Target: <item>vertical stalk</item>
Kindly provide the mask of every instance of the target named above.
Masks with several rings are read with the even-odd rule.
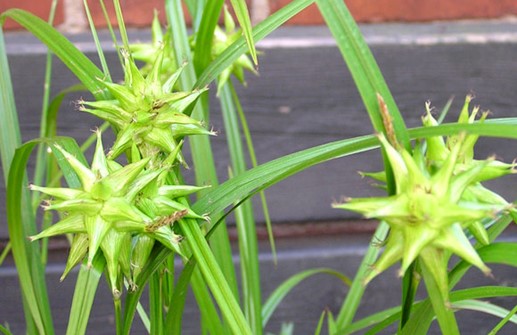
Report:
[[[379,247],[375,245],[376,241],[384,241],[389,231],[389,227],[385,222],[381,222],[377,228],[358,270],[357,271],[352,284],[344,302],[343,303],[336,319],[337,329],[346,329],[347,326],[351,324],[361,301],[364,291],[363,279],[370,267],[376,260],[380,251]]]
[[[162,335],[164,330],[163,327],[163,304],[161,291],[161,287],[162,281],[161,279],[162,275],[161,270],[157,270],[151,277],[149,284],[149,302],[150,310],[151,334]]]
[[[121,309],[121,302],[120,298],[114,298],[114,310],[115,314],[116,334],[118,335],[122,335],[123,327],[123,323]]]
[[[188,90],[193,87],[196,80],[196,76],[192,63],[191,65],[192,58],[182,8],[181,1],[177,0],[165,0],[166,9],[168,20],[170,24],[176,59],[179,65],[185,62],[189,62],[185,68],[180,79],[180,85],[184,90]],[[210,142],[207,136],[194,136],[190,140],[196,176],[196,181],[198,185],[211,185],[215,188],[218,184],[213,155],[211,148]],[[216,246],[213,250],[214,255],[225,276],[226,281],[228,282],[235,297],[238,297],[238,288],[232,256],[232,252],[226,226],[224,223],[219,225],[217,229],[210,239],[211,243]],[[195,108],[192,117],[204,119],[208,109],[198,103]]]
[[[406,271],[403,278],[402,285],[402,310],[401,319],[399,325],[399,331],[403,328],[407,321],[409,320],[416,293],[418,288],[419,281],[416,277],[415,273],[417,265],[416,262],[413,262]]]
[[[262,312],[260,278],[260,272],[258,258],[258,250],[256,228],[252,204],[250,200],[244,202],[236,209],[235,214],[238,236],[241,265],[242,285],[242,292],[245,315],[252,328],[254,334],[262,334]],[[241,174],[247,170],[246,165],[244,150],[242,146],[241,135],[239,130],[238,117],[232,96],[231,82],[229,82],[221,88],[220,96],[223,118],[232,164],[232,170],[235,175]]]
[[[433,276],[429,271],[427,267],[424,262],[420,262],[424,282],[427,289],[430,300],[437,317],[438,323],[443,334],[452,335],[460,335],[459,329],[454,315],[454,312],[450,306],[450,303],[445,301],[439,288]]]

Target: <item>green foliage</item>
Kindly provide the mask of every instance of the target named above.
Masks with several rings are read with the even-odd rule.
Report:
[[[513,243],[492,243],[517,215],[512,204],[480,184],[512,172],[516,166],[491,159],[481,161],[474,159],[474,144],[480,136],[517,139],[517,119],[475,120],[477,109],[469,111],[469,97],[456,123],[441,124],[428,113],[421,128],[408,129],[374,59],[346,5],[340,0],[316,0],[317,4],[355,81],[376,135],[366,135],[316,146],[258,165],[244,112],[230,76],[244,83],[244,69],[255,73],[258,60],[254,45],[315,0],[295,0],[252,28],[245,0],[231,0],[239,28],[222,1],[189,0],[185,2],[193,19],[192,36],[187,31],[180,0],[164,0],[169,27],[164,31],[156,19],[152,28],[152,44],[131,44],[126,31],[120,1],[114,0],[122,46],[115,41],[125,81],[114,84],[94,26],[92,32],[101,61],[102,71],[49,23],[17,8],[0,14],[0,21],[14,19],[39,39],[69,68],[81,84],[42,101],[41,137],[22,144],[2,31],[0,37],[0,151],[7,188],[7,217],[12,253],[17,266],[28,333],[53,334],[54,329],[45,280],[46,243],[38,240],[61,234],[70,235],[71,247],[63,278],[78,265],[79,269],[66,334],[85,334],[100,278],[105,273],[113,295],[116,334],[130,334],[138,310],[150,334],[181,334],[187,291],[191,286],[199,309],[203,334],[262,334],[275,309],[300,282],[314,275],[331,275],[350,287],[338,314],[324,311],[315,326],[315,335],[327,328],[328,334],[377,333],[398,321],[400,334],[424,334],[435,318],[444,334],[459,334],[455,311],[474,310],[502,318],[493,333],[509,322],[517,323],[516,313],[478,299],[517,295],[516,289],[502,286],[452,290],[472,265],[489,274],[488,262],[517,267],[517,246]],[[260,279],[266,275],[260,272],[254,212],[249,198],[260,192],[267,217],[264,189],[317,164],[380,147],[385,163],[383,172],[367,174],[386,183],[387,197],[356,199],[336,206],[382,220],[371,241],[387,241],[383,254],[372,242],[352,280],[336,269],[307,269],[287,279],[263,303]],[[364,285],[382,271],[401,260],[404,277],[402,304],[355,321],[357,308],[368,287]],[[80,101],[80,110],[98,116],[105,124],[81,146],[73,139],[56,136],[57,112],[66,94],[84,88],[92,94],[96,101]],[[230,179],[219,185],[210,139],[210,105],[207,89],[215,80],[231,157]],[[234,211],[239,239],[240,281],[238,285],[224,217]],[[197,185],[186,185],[182,175],[187,164],[182,153],[184,141],[189,141]],[[29,195],[25,173],[32,152],[39,146],[35,183],[29,188],[39,194]],[[53,224],[40,230],[32,201],[60,218]],[[105,154],[101,132],[110,126],[116,139]],[[413,301],[421,276],[429,297],[421,301]],[[96,141],[95,152],[90,165],[81,152]],[[150,296],[148,311],[139,304],[146,289]],[[295,325],[284,324],[280,334],[293,334]],[[175,274],[175,260],[183,261],[183,271]],[[462,257],[448,270],[452,253]],[[0,325],[0,331],[9,335],[9,329]],[[225,28],[217,25],[222,15]]]

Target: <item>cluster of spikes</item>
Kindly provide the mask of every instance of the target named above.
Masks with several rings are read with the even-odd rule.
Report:
[[[114,296],[119,297],[121,290],[120,285],[121,273],[130,284],[134,283],[148,259],[155,242],[159,242],[176,253],[181,254],[180,242],[182,238],[173,230],[173,224],[182,218],[207,219],[203,216],[197,214],[179,199],[200,190],[202,187],[183,185],[169,185],[168,178],[170,167],[166,166],[153,169],[148,168],[151,158],[144,158],[136,162],[124,166],[106,157],[99,132],[97,132],[97,143],[91,168],[60,147],[55,147],[65,158],[78,177],[81,184],[81,188],[55,188],[30,185],[31,190],[41,192],[53,198],[43,206],[44,210],[54,210],[60,213],[62,219],[40,233],[30,238],[32,240],[64,234],[74,234],[65,270],[61,279],[63,280],[70,270],[87,258],[87,265],[91,266],[95,256],[101,251],[106,260],[109,277]]]
[[[379,274],[397,262],[401,262],[399,276],[403,275],[414,261],[418,260],[429,269],[439,287],[444,300],[448,303],[448,286],[447,267],[450,256],[454,254],[477,267],[486,275],[490,275],[490,270],[481,259],[469,240],[468,235],[472,235],[478,242],[484,245],[490,243],[485,226],[501,213],[513,210],[513,206],[502,197],[481,184],[482,182],[516,172],[516,163],[509,164],[499,161],[492,157],[484,160],[474,159],[474,146],[479,136],[462,133],[445,138],[438,136],[418,141],[411,154],[399,144],[393,136],[377,135],[381,145],[385,151],[393,170],[396,189],[395,195],[384,197],[354,198],[332,206],[363,214],[367,218],[375,218],[386,222],[390,227],[390,232],[385,244],[385,249],[364,279],[365,285]],[[468,95],[457,123],[473,123],[479,111],[478,106],[469,113],[469,104],[472,98]],[[424,127],[432,127],[439,124],[432,115],[430,105],[426,104],[427,113],[422,119]],[[366,174],[380,181],[386,182],[386,176],[382,173]],[[478,122],[483,122],[487,116],[486,112],[480,116]]]
[[[214,59],[221,54],[232,44],[239,38],[242,36],[242,32],[236,28],[235,22],[226,5],[224,7],[224,30],[217,25],[215,29],[212,45],[212,53]],[[242,54],[237,60],[224,70],[221,73],[218,78],[217,89],[218,93],[223,86],[230,78],[232,74],[243,84],[246,85],[244,73],[244,69],[256,74],[258,74],[251,60],[247,54]]]
[[[184,163],[180,150],[180,142],[183,137],[190,135],[214,135],[214,133],[206,129],[201,122],[190,117],[183,112],[207,89],[186,92],[182,91],[176,92],[173,89],[181,73],[183,68],[178,69],[163,82],[161,73],[164,51],[162,47],[162,52],[158,53],[150,71],[145,77],[137,67],[129,52],[121,51],[124,58],[124,84],[119,84],[103,81],[103,84],[115,99],[89,102],[81,101],[81,110],[93,114],[109,123],[117,130],[117,137],[108,154],[109,158],[114,158],[136,146],[141,155],[145,157],[152,157],[159,154],[161,160],[170,155]]]
[[[145,73],[151,71],[153,62],[157,55],[163,53],[163,66],[161,68],[161,77],[168,77],[175,68],[176,63],[172,49],[168,47],[170,44],[170,33],[163,34],[156,12],[154,18],[152,25],[152,43],[139,43],[130,45],[130,50],[134,58],[147,64],[141,69]],[[214,31],[214,35],[212,39],[211,54],[212,59],[216,58],[221,54],[242,35],[241,30],[236,28],[235,21],[225,4],[223,13],[224,29],[217,25]],[[250,58],[247,54],[243,54],[219,74],[217,82],[217,92],[220,92],[222,88],[228,81],[232,75],[236,77],[242,85],[246,85],[245,76],[245,70],[258,74]],[[195,33],[190,40],[191,51],[194,52],[196,41]],[[165,51],[162,50],[165,44]]]
[[[209,220],[206,215],[195,213],[189,206],[186,197],[204,188],[180,184],[175,173],[178,164],[186,165],[181,152],[182,141],[188,135],[214,135],[201,122],[189,116],[188,112],[197,99],[206,89],[191,91],[177,91],[176,83],[182,71],[182,67],[172,71],[163,69],[170,64],[168,46],[160,42],[148,57],[153,57],[152,63],[140,71],[131,53],[126,50],[120,50],[123,57],[124,83],[118,84],[99,79],[113,100],[91,101],[80,101],[80,110],[95,115],[109,123],[116,132],[116,140],[106,154],[100,134],[97,130],[97,142],[91,166],[81,161],[61,147],[55,146],[56,153],[64,157],[80,181],[80,187],[45,187],[30,185],[31,189],[45,194],[49,198],[43,206],[44,210],[52,210],[59,213],[61,220],[29,239],[34,240],[64,234],[71,234],[72,239],[70,252],[62,279],[77,265],[86,260],[87,266],[92,266],[95,257],[100,254],[105,258],[107,271],[114,298],[120,299],[124,278],[134,290],[138,277],[149,260],[153,248],[157,242],[182,256],[180,229],[175,223],[182,219]],[[124,153],[129,163],[123,167],[116,159]]]

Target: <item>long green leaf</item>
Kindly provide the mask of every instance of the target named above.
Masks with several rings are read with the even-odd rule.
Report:
[[[512,287],[494,286],[485,286],[479,287],[450,292],[450,302],[455,303],[463,300],[476,299],[482,299],[500,297],[506,297],[517,296],[517,288]],[[401,334],[403,335],[422,334],[427,333],[429,327],[435,315],[433,312],[430,301],[427,299],[421,303],[421,307],[415,310],[411,318],[405,326]]]
[[[254,146],[248,124],[245,114],[233,85],[230,85],[232,95],[234,104],[239,116],[240,124],[242,128],[242,132],[244,136],[246,143],[250,161],[252,167],[258,166],[258,162],[256,156]],[[275,241],[273,233],[271,220],[267,203],[265,192],[261,191],[259,194],[261,200],[262,210],[264,217],[265,222],[274,263],[276,264],[277,262]]]
[[[510,319],[514,317],[517,312],[517,304],[496,326],[492,329],[488,335],[496,335],[510,320]]]
[[[191,258],[185,265],[183,270],[178,279],[175,289],[171,298],[170,308],[166,316],[165,323],[165,327],[171,335],[181,335],[182,316],[188,290],[190,279],[191,278],[196,265],[196,262],[194,258]]]
[[[400,305],[371,315],[355,322],[338,333],[342,334],[352,334],[369,327],[375,326],[364,334],[377,334],[391,324],[401,318]],[[459,302],[463,300],[474,299],[481,299],[499,297],[517,296],[517,288],[512,287],[490,286],[485,286],[455,291],[451,292],[450,299],[453,303]],[[429,299],[415,303],[414,308],[414,313],[410,321],[406,326],[403,333],[406,334],[425,334],[434,317],[433,311]]]
[[[232,204],[248,197],[253,193],[265,188],[280,180],[317,164],[333,159],[366,151],[378,147],[378,143],[374,134],[357,137],[328,143],[287,155],[263,164],[229,180],[218,186],[210,189],[193,205],[193,209],[201,213],[219,213]],[[409,130],[410,138],[422,138],[434,136],[441,136],[457,134],[463,131],[484,136],[517,139],[517,121],[511,124],[445,124],[434,127],[420,127]]]
[[[21,136],[13,90],[6,50],[3,32],[0,25],[0,111],[0,118],[2,121],[3,125],[0,129],[0,156],[2,164],[4,182],[7,184],[9,169],[10,164],[16,148],[21,144]]]
[[[383,323],[387,324],[380,329],[382,329],[398,320],[401,317],[400,306],[396,306],[373,314],[363,319],[357,321],[348,326],[347,328],[342,330],[340,333],[344,335],[351,334],[369,327],[373,325],[378,325]],[[375,329],[374,331],[371,333],[375,333]]]
[[[393,98],[378,66],[356,23],[345,4],[342,0],[317,0],[318,7],[335,39],[344,59],[347,64],[367,110],[375,130],[378,132],[386,132],[379,109],[379,102],[376,94],[381,95],[385,102],[391,115],[395,134],[399,142],[408,149],[409,147],[409,138],[404,121]]]
[[[304,280],[315,275],[326,274],[334,276],[342,281],[347,285],[351,285],[351,280],[339,272],[328,268],[318,268],[314,269],[306,270],[293,275],[276,288],[264,304],[262,312],[263,322],[263,326],[264,328],[278,306],[284,298],[290,291]]]
[[[487,263],[491,263],[509,265],[517,268],[517,243],[507,242],[497,242],[477,249],[477,251],[482,260]],[[450,273],[449,277],[452,282],[456,282],[458,276],[464,274],[466,270],[470,268],[471,264],[463,260],[456,265]]]
[[[166,4],[167,16],[170,24],[174,49],[178,66],[187,61],[187,65],[180,78],[180,85],[182,89],[187,90],[193,86],[196,80],[196,74],[192,62],[192,56],[189,45],[188,37],[182,11],[181,1],[177,0],[166,0]],[[195,169],[196,181],[199,185],[209,185],[216,186],[218,182],[213,155],[209,139],[205,136],[195,136],[190,139],[191,151]],[[238,288],[230,243],[226,225],[221,225],[210,238],[210,242],[217,247],[213,248],[213,253],[219,265],[225,276],[234,297],[238,297]],[[202,315],[203,323],[209,323],[213,319],[217,319],[217,315],[210,315],[214,309],[212,299],[207,299],[202,301],[198,301],[198,306],[203,310]],[[208,102],[207,97],[202,97],[201,101],[195,106],[192,116],[200,120],[204,120],[208,123]],[[198,291],[196,298],[209,297],[205,293],[206,287],[199,281],[194,281],[192,287],[195,292]]]
[[[36,224],[29,206],[23,206],[24,201],[30,201],[27,192],[25,173],[28,160],[31,153],[35,146],[49,140],[39,139],[28,142],[16,150],[10,166],[7,187],[7,217],[9,232],[12,244],[13,252],[19,276],[21,288],[35,323],[40,333],[45,334],[52,334],[53,330],[48,297],[46,291],[44,271],[40,259],[37,243],[28,243],[27,236],[36,234]],[[62,139],[60,143],[64,145],[69,139]]]
[[[12,9],[5,12],[0,15],[0,20],[5,20],[5,18],[9,18],[17,22],[29,31],[36,37],[42,41],[78,78],[97,99],[107,98],[108,94],[98,79],[101,79],[105,76],[101,70],[58,31],[43,20],[28,12],[18,9]]]
[[[218,213],[222,211],[227,207],[248,197],[252,194],[271,185],[276,182],[316,164],[339,157],[372,149],[378,145],[375,136],[370,135],[329,143],[308,149],[276,159],[249,170],[229,180],[217,187],[212,188],[205,193],[203,197],[196,202],[193,206],[193,210],[203,213]]]
[[[223,0],[212,0],[207,2],[203,11],[203,15],[199,27],[199,29],[196,34],[196,40],[193,60],[196,71],[198,74],[202,72],[210,62],[212,57],[212,48],[214,33],[224,2]]]
[[[91,269],[85,264],[81,265],[78,277],[76,283],[70,312],[69,321],[66,334],[73,335],[85,334],[88,325],[89,317],[96,293],[99,282],[105,266],[105,259],[99,254],[94,257]]]
[[[317,0],[318,7],[335,39],[361,96],[375,131],[387,133],[389,137],[395,136],[406,149],[410,150],[409,138],[405,124],[379,68],[354,19],[343,1],[339,0]],[[351,323],[354,314],[359,305],[359,300],[365,287],[354,285],[342,306],[337,318],[338,327],[345,327]],[[411,307],[414,289],[413,277],[409,274],[413,271],[407,271],[403,283],[403,294],[404,306]],[[383,157],[387,180],[387,191],[390,196],[396,191],[390,165],[386,155],[383,150]],[[404,310],[404,314],[409,314],[409,310]],[[360,277],[356,275],[356,280],[361,281]],[[358,273],[362,278],[363,273]]]
[[[482,312],[486,314],[493,315],[503,319],[510,314],[510,311],[506,309],[488,302],[476,300],[468,299],[470,300],[465,300],[457,302],[452,304],[452,308],[460,310],[464,309],[465,310],[470,310]],[[510,322],[517,324],[517,317],[512,315],[509,319]]]
[[[210,64],[199,77],[193,88],[203,88],[216,79],[221,72],[228,67],[244,53],[248,50],[247,44],[245,39],[242,37],[231,45]],[[253,30],[253,39],[256,43],[271,33],[288,20],[315,1],[316,0],[294,0],[282,8],[271,15],[266,19],[257,25]]]
[[[246,201],[239,206],[235,214],[238,235],[240,258],[242,290],[242,295],[245,313],[255,335],[262,334],[262,317],[261,312],[262,306],[260,280],[256,280],[260,277],[256,224],[254,216],[252,201]],[[243,148],[237,112],[233,100],[230,85],[232,84],[228,83],[222,87],[219,95],[224,124],[230,155],[232,169],[232,173],[236,175],[242,174],[247,170],[246,163],[246,159]]]
[[[192,253],[196,260],[206,282],[219,306],[220,310],[232,332],[236,334],[251,334],[251,330],[232,292],[225,279],[217,262],[214,257],[206,240],[198,225],[197,221],[188,219],[180,222],[181,228]]]
[[[238,21],[240,25],[243,32],[244,37],[247,43],[250,54],[255,65],[258,65],[257,53],[255,48],[255,44],[253,38],[251,21],[249,15],[247,5],[245,0],[231,0],[231,3],[236,15]]]

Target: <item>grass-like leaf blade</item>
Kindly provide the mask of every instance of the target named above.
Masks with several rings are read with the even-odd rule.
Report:
[[[242,36],[213,61],[210,64],[199,77],[194,87],[197,88],[203,88],[216,79],[221,72],[228,67],[248,49],[246,40]],[[279,10],[272,14],[266,19],[253,28],[253,39],[255,43],[259,41],[275,30],[284,23],[305,8],[314,2],[316,0],[294,0]]]
[[[251,21],[249,15],[247,5],[245,0],[231,0],[231,3],[238,21],[240,25],[243,32],[244,37],[247,43],[250,54],[255,65],[259,64],[258,63],[257,54],[253,38]]]
[[[275,289],[264,304],[262,312],[263,322],[263,326],[265,327],[270,318],[285,296],[294,288],[304,280],[315,275],[325,274],[334,276],[340,280],[346,285],[350,285],[352,283],[350,279],[339,272],[335,270],[327,268],[317,268],[300,272],[292,276],[286,280]]]
[[[103,72],[89,59],[58,31],[46,22],[38,17],[28,12],[18,9],[11,9],[0,14],[0,21],[8,17],[24,27],[45,44],[77,77],[97,99],[106,98],[108,94],[98,79],[102,79],[104,76]]]

